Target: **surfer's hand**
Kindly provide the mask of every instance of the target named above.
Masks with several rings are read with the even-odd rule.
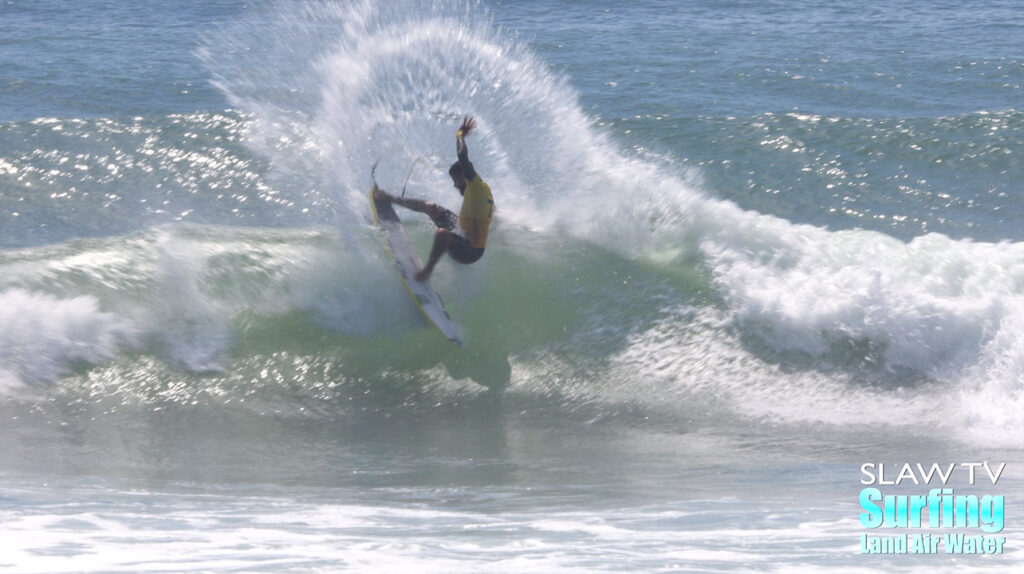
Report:
[[[476,127],[475,119],[471,116],[465,116],[462,124],[459,130],[463,137],[468,136],[472,130]]]

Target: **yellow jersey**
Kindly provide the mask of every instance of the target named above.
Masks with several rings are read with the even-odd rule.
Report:
[[[493,197],[490,188],[479,175],[473,173],[473,178],[467,184],[459,217],[459,227],[465,232],[470,244],[473,248],[483,249],[486,245],[489,228],[492,219],[494,207]]]

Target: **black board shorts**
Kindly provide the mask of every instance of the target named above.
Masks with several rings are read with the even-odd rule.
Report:
[[[436,218],[432,218],[436,226],[453,232],[453,237],[447,249],[448,255],[457,262],[465,264],[470,264],[479,260],[484,255],[484,248],[473,248],[468,240],[457,227],[458,217],[454,212],[442,207],[441,212]]]

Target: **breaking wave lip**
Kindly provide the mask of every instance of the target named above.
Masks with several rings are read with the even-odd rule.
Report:
[[[99,302],[95,297],[85,295],[63,298],[16,288],[0,291],[0,387],[9,389],[41,382],[49,382],[69,373],[74,364],[94,364],[111,359],[121,351],[137,343],[138,331],[136,326],[115,314],[101,310]]]
[[[222,372],[237,341],[240,320],[249,314],[272,319],[300,309],[336,332],[368,334],[381,326],[374,322],[374,311],[391,302],[374,296],[375,282],[387,270],[382,261],[375,266],[357,261],[338,248],[338,235],[329,229],[260,229],[180,224],[153,228],[129,236],[86,240],[12,252],[2,266],[6,277],[0,289],[0,369],[4,388],[51,383],[78,370],[102,366],[121,357],[150,353],[189,373]]]

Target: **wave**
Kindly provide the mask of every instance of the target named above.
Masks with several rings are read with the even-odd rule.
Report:
[[[144,403],[248,403],[270,411],[327,410],[388,388],[387,401],[405,402],[428,389],[429,401],[461,400],[476,382],[545,404],[610,413],[635,410],[670,424],[766,421],[797,425],[937,427],[968,441],[1018,440],[1024,391],[1024,247],[1015,242],[980,242],[933,233],[906,240],[864,229],[833,231],[746,209],[706,193],[699,171],[682,168],[671,158],[626,150],[584,113],[568,80],[553,72],[511,33],[495,27],[477,5],[458,2],[267,4],[204,42],[200,54],[241,118],[228,132],[264,165],[253,173],[284,201],[305,196],[310,219],[284,220],[254,215],[259,225],[301,224],[273,229],[233,218],[189,224],[161,222],[118,235],[4,252],[0,298],[13,304],[0,342],[31,342],[25,349],[0,356],[6,386],[57,380],[81,393],[113,394]],[[499,211],[488,256],[472,267],[439,267],[436,284],[467,333],[468,349],[457,350],[424,326],[396,280],[367,216],[368,166],[383,155],[379,179],[387,188],[401,185],[415,156],[427,159],[409,178],[409,193],[448,205],[457,201],[443,170],[454,154],[452,132],[462,114],[476,115],[480,126],[470,143],[473,160],[494,189]],[[198,211],[219,201],[214,187],[226,161],[191,201]],[[411,214],[406,221],[422,250],[429,241],[429,228]]]
[[[471,143],[475,162],[497,192],[498,226],[492,264],[471,270],[488,279],[521,261],[536,289],[512,306],[507,288],[473,295],[506,308],[490,321],[500,324],[552,294],[570,292],[561,338],[501,349],[511,356],[533,355],[529,361],[513,362],[512,373],[525,386],[557,390],[580,400],[606,400],[660,407],[667,391],[678,395],[677,407],[693,396],[729,396],[730,407],[750,414],[784,419],[892,423],[891,409],[930,420],[952,418],[987,435],[995,428],[978,414],[991,406],[983,389],[1007,387],[1011,403],[1020,392],[1019,315],[1023,253],[1017,243],[976,243],[931,233],[907,242],[864,229],[835,232],[745,210],[702,193],[700,175],[644,153],[626,153],[584,113],[567,79],[553,72],[510,32],[495,27],[480,6],[459,1],[311,5],[284,15],[278,6],[240,23],[206,46],[207,61],[232,102],[257,116],[257,149],[268,149],[289,125],[288,137],[307,138],[336,197],[343,229],[361,217],[368,164],[397,148],[443,159],[460,115],[473,113],[482,127]],[[937,122],[934,129],[915,122],[851,122],[860,131],[881,129],[899,142],[928,148],[924,162],[955,156],[991,163],[1003,161],[1011,140],[983,141],[986,134],[1019,124],[1019,114],[1009,112]],[[441,159],[411,179],[410,193],[450,203]],[[278,22],[273,42],[252,53],[223,48],[246,46],[268,15]],[[962,404],[937,414],[927,397],[938,389],[964,397]],[[941,130],[969,134],[967,151],[937,142]],[[409,160],[397,159],[382,180],[399,183]],[[558,322],[538,319],[524,325],[537,334]],[[512,336],[508,330],[494,329],[486,344]],[[822,124],[822,118],[791,118],[803,126]],[[879,399],[890,403],[885,412],[874,409]],[[210,56],[239,53],[242,60]]]

